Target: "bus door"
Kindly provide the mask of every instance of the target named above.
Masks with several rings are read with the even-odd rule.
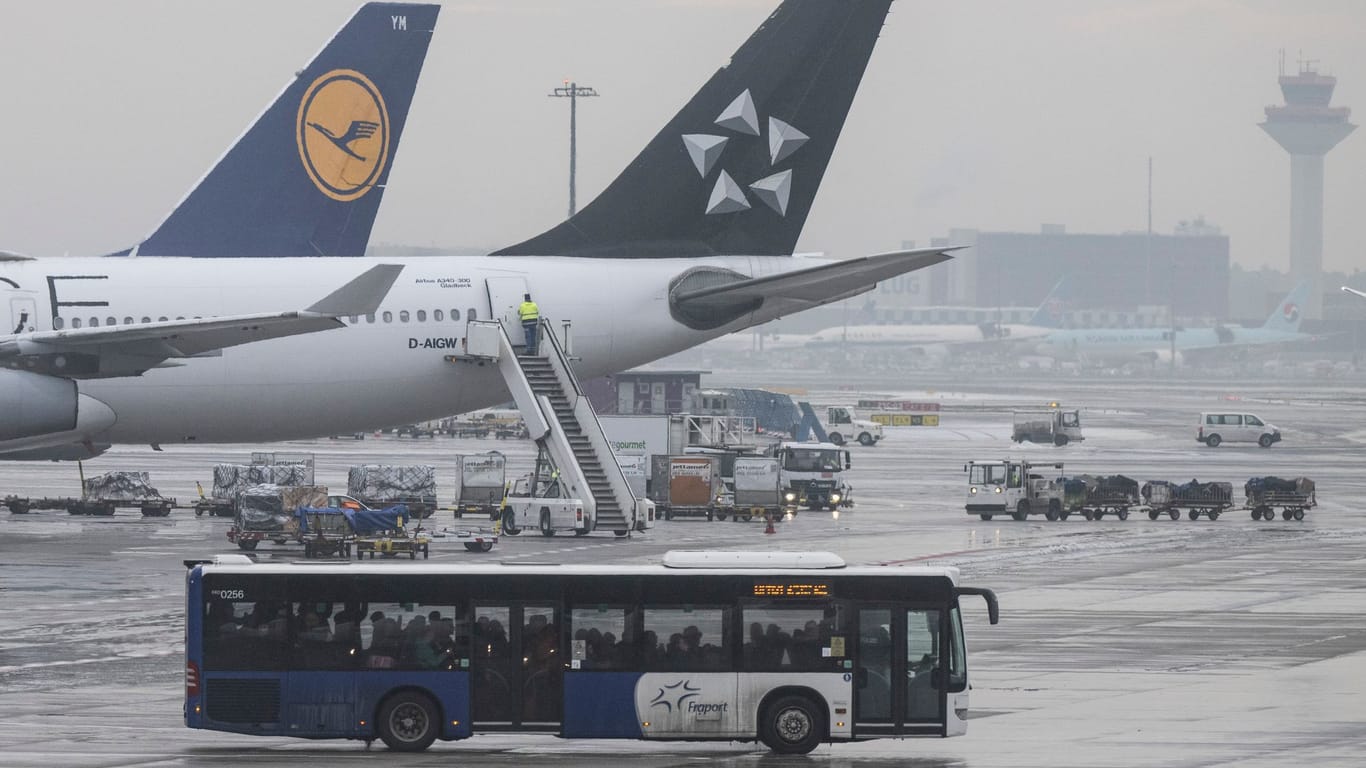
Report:
[[[540,730],[557,730],[562,718],[562,690],[563,664],[559,647],[561,630],[560,611],[556,606],[540,604],[476,604],[471,675],[472,719],[475,727],[501,726]]]
[[[916,734],[939,735],[943,734],[946,697],[942,626],[943,611],[935,608],[912,608],[865,606],[860,608],[856,684],[855,732],[865,734]]]

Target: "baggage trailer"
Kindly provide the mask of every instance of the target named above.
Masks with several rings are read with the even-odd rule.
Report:
[[[294,486],[260,485],[243,490],[237,496],[234,524],[226,533],[227,539],[245,551],[254,551],[260,542],[268,540],[281,545],[291,541],[302,541],[299,521],[295,513],[300,506],[319,508],[329,506],[327,488],[315,486]]]
[[[1245,503],[1244,508],[1250,510],[1252,520],[1262,519],[1270,522],[1275,518],[1275,508],[1280,508],[1282,519],[1288,521],[1292,519],[1302,521],[1307,510],[1317,505],[1314,481],[1303,476],[1289,480],[1276,477],[1255,477],[1248,480],[1245,486]]]
[[[305,558],[326,557],[331,556],[349,558],[356,535],[352,525],[342,508],[334,507],[312,507],[301,506],[294,511],[298,522],[299,536],[303,543]]]
[[[420,518],[409,518],[409,511],[405,505],[397,504],[381,510],[345,507],[341,510],[355,534],[354,544],[357,559],[363,559],[367,553],[372,560],[377,554],[383,557],[397,557],[404,554],[414,560],[420,552],[425,560],[429,557],[430,538],[421,527]],[[409,528],[407,524],[414,519],[420,520],[415,528]]]
[[[1227,482],[1211,482],[1201,483],[1194,480],[1180,485],[1166,481],[1151,481],[1143,484],[1142,495],[1148,507],[1149,520],[1157,520],[1164,512],[1173,520],[1179,519],[1184,509],[1190,520],[1197,520],[1203,515],[1213,522],[1224,512],[1233,507],[1232,484]]]
[[[1099,520],[1111,514],[1121,520],[1126,520],[1131,509],[1140,505],[1139,483],[1122,475],[1100,476],[1081,475],[1064,480],[1064,495],[1063,508],[1056,519],[1064,520],[1073,513],[1078,513],[1087,520]]]
[[[378,509],[400,504],[407,506],[407,513],[418,519],[430,517],[437,509],[437,496],[435,480],[435,468],[430,465],[379,465],[371,464],[351,466],[348,473],[348,495],[360,501],[368,508]]]
[[[481,453],[461,455],[456,456],[456,478],[457,484],[454,517],[459,520],[466,514],[486,516],[491,520],[497,520],[506,488],[506,458],[499,450]]]
[[[57,497],[31,498],[14,495],[5,496],[2,503],[10,508],[11,514],[25,514],[34,509],[63,510],[72,515],[112,516],[118,508],[138,509],[144,517],[166,517],[177,504],[175,499],[162,496],[156,488],[150,485],[148,472],[114,471],[82,479],[82,495],[78,497]]]

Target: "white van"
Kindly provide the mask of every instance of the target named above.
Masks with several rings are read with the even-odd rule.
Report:
[[[1212,448],[1227,442],[1254,442],[1264,448],[1269,448],[1282,439],[1281,432],[1276,426],[1266,422],[1254,414],[1242,413],[1201,413],[1197,441]]]

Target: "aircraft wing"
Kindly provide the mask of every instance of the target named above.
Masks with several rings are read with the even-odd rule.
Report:
[[[952,246],[891,252],[830,263],[783,273],[679,291],[671,297],[675,305],[708,305],[776,300],[797,305],[818,306],[867,291],[883,280],[949,260],[949,253],[965,246]]]
[[[166,360],[211,354],[225,348],[260,341],[345,327],[340,316],[368,314],[376,310],[401,272],[402,265],[377,265],[304,310],[214,317],[106,327],[19,333],[0,337],[0,366],[15,367],[72,378],[102,378],[138,375],[151,368],[166,364]]]

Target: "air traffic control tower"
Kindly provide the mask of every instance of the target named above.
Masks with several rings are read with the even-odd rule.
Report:
[[[1297,75],[1285,75],[1283,64],[1279,82],[1285,101],[1285,105],[1265,107],[1266,120],[1259,125],[1291,155],[1290,271],[1296,282],[1309,279],[1313,287],[1307,307],[1302,308],[1307,319],[1322,318],[1322,275],[1324,155],[1357,127],[1349,122],[1350,108],[1329,106],[1336,81],[1335,77],[1317,73],[1314,61],[1300,61]]]

